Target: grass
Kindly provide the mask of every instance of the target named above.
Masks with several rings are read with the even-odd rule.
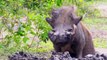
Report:
[[[12,48],[14,47],[10,48],[9,47],[4,49],[0,49],[0,60],[8,60],[8,56],[15,53],[15,52],[22,51],[31,53],[35,54],[33,53],[48,53],[52,51],[53,49],[53,43],[52,45],[51,41],[47,41],[47,43],[46,43],[42,41],[43,42],[39,42],[38,46],[36,46],[37,44],[34,46],[30,48],[26,47],[20,48],[21,47],[16,47]],[[26,48],[27,48],[27,50],[23,49]]]
[[[101,4],[101,3],[106,4],[107,4],[107,0],[97,0],[96,3]]]
[[[29,52],[33,52],[31,51],[36,52],[51,52],[49,51],[53,50],[53,45],[51,41],[47,41],[46,43],[42,41],[42,42],[39,43],[39,45],[33,48],[31,48],[30,47]]]
[[[39,45],[38,48],[35,47],[35,48],[30,48],[27,52],[34,53],[34,52],[41,52],[41,53],[45,53],[46,52],[46,53],[49,52],[53,50],[53,46],[52,43],[50,41],[47,41],[47,43],[44,43],[44,42],[40,42],[40,44]],[[107,41],[106,40],[101,40],[102,39],[96,38],[94,40],[93,42],[94,42],[94,45],[96,48],[107,48]],[[8,59],[7,57],[8,57],[8,55],[11,55],[10,52],[7,51],[7,52],[3,50],[0,50],[0,60],[7,60]],[[14,52],[17,52],[17,51],[14,51]],[[11,52],[12,54],[13,52]],[[16,49],[16,48],[15,48]],[[13,50],[12,50],[13,51]],[[5,54],[4,54],[5,53]]]
[[[96,24],[94,25],[99,24],[107,24],[107,18],[93,18],[89,17],[91,18],[85,18],[83,21],[87,24]]]
[[[103,30],[107,30],[107,18],[85,18],[83,21],[83,22],[90,30],[93,26],[94,28],[100,30],[98,29]]]
[[[103,40],[100,38],[95,38],[93,42],[94,42],[94,46],[97,48],[107,48],[107,40]]]

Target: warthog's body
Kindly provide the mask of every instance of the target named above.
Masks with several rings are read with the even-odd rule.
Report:
[[[62,52],[69,51],[72,57],[76,57],[80,58],[83,57],[88,54],[95,54],[94,46],[93,45],[92,38],[88,30],[83,26],[81,22],[80,22],[82,18],[77,17],[75,14],[75,7],[71,6],[65,6],[61,8],[52,12],[52,17],[51,19],[49,18],[46,19],[48,23],[52,26],[53,30],[49,33],[49,37],[50,39],[53,43],[54,47],[57,52]]]

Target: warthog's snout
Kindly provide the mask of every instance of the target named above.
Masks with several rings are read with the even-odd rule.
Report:
[[[71,35],[72,37],[72,33],[69,29],[69,31],[61,32],[60,34],[60,31],[53,30],[49,33],[49,37],[52,42],[56,44],[64,44],[69,42]]]

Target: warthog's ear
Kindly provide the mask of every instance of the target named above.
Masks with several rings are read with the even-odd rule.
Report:
[[[52,19],[48,17],[47,16],[46,21],[53,27]]]
[[[59,14],[59,11],[57,10],[53,10],[51,14],[52,16],[53,21],[54,20],[58,18]]]
[[[74,24],[76,25],[82,20],[82,16],[78,18],[74,18]]]
[[[46,21],[49,22],[53,21],[48,17],[46,17]]]
[[[71,5],[72,12],[76,12],[77,8],[77,7],[73,5],[72,7]]]

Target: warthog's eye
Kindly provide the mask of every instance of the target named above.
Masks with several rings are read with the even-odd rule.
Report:
[[[73,29],[69,29],[66,31],[71,32],[73,31]]]
[[[53,29],[52,32],[56,32],[57,31]]]

